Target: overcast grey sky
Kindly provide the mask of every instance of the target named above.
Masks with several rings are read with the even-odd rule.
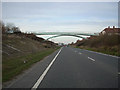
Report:
[[[105,27],[112,26],[117,26],[118,16],[118,7],[117,2],[3,2],[2,5],[2,16],[4,23],[11,22],[20,27],[21,30],[25,32],[27,31],[42,32],[83,32],[87,32],[91,33],[98,32],[102,31]]]

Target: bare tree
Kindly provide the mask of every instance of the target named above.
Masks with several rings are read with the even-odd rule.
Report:
[[[18,28],[20,27],[16,27],[13,23],[8,23],[5,25],[1,20],[0,23],[1,28],[0,28],[2,31],[2,33],[9,33],[7,32],[11,33],[9,32],[16,33],[21,33],[20,29]]]
[[[16,26],[12,23],[7,23],[6,26],[10,29],[11,29]]]
[[[14,27],[12,28],[14,33],[20,33],[21,32],[19,28],[20,27]]]
[[[6,28],[4,23],[2,22],[4,21],[0,21],[0,29],[2,33],[5,33]]]

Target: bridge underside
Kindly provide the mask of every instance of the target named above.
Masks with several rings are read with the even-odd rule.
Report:
[[[65,36],[71,36],[81,38],[86,39],[86,38],[81,36],[75,35],[62,34],[63,35],[58,35],[47,38],[47,40],[58,37]]]

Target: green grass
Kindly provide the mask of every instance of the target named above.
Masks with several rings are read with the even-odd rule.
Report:
[[[118,49],[118,48],[115,47],[111,48],[102,47],[98,48],[85,47],[78,47],[78,46],[75,48],[79,48],[88,50],[102,53],[112,55],[119,56],[120,58],[120,53]]]
[[[48,50],[44,50],[44,51],[32,54],[31,54],[24,56],[12,59],[7,60],[3,60],[2,65],[3,66],[2,70],[3,68],[2,73],[3,77],[2,78],[2,82],[5,82],[10,80],[16,76],[21,73],[25,70],[27,69],[33,64],[41,60],[45,57],[54,52],[56,49],[46,49]],[[26,61],[26,63],[23,62]]]

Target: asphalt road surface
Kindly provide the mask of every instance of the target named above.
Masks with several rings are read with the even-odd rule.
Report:
[[[62,48],[58,50],[43,60],[37,63],[30,68],[30,69],[20,76],[9,85],[5,88],[118,88],[118,57],[116,57],[108,55],[98,53],[81,49],[69,47],[62,47]]]

